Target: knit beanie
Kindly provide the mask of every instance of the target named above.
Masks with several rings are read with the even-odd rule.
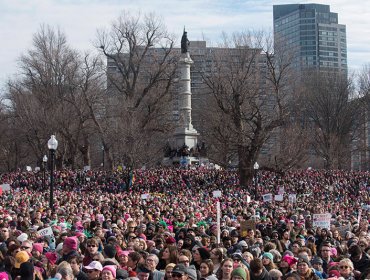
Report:
[[[271,253],[267,252],[265,252],[262,256],[262,258],[267,258],[271,260],[269,261],[273,261],[273,255]]]
[[[244,280],[246,280],[247,276],[247,274],[245,270],[246,269],[244,269],[240,267],[237,268],[233,270],[231,275],[232,277],[235,276],[241,277]]]
[[[115,279],[116,277],[116,266],[112,265],[107,265],[105,266],[104,266],[102,271],[110,271]]]
[[[77,250],[78,246],[78,243],[76,238],[74,237],[68,237],[64,240],[63,245],[65,246],[71,250]]]

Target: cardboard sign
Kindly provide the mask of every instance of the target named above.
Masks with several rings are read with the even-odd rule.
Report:
[[[278,202],[280,202],[284,200],[283,195],[281,194],[277,195],[276,194],[274,200]]]
[[[326,214],[313,214],[313,227],[317,227],[329,229],[330,231],[330,226],[331,216],[333,216],[329,213],[324,213]]]
[[[44,229],[38,231],[38,233],[41,237],[48,236],[52,236],[54,235],[51,227],[48,227]]]
[[[266,194],[261,197],[263,197],[263,201],[266,202],[272,202],[272,194],[270,193],[268,194]]]
[[[217,198],[222,196],[222,192],[220,190],[217,190],[213,191],[213,197],[216,198]]]
[[[247,220],[245,221],[241,221],[240,224],[240,234],[243,238],[247,236],[249,228],[250,229],[256,230],[256,225],[254,220]]]

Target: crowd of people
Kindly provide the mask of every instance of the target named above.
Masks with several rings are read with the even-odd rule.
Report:
[[[259,170],[248,186],[240,186],[237,172],[230,170],[218,170],[199,167],[186,169],[169,168],[127,171],[80,171],[64,170],[55,172],[54,196],[53,205],[49,204],[49,180],[44,181],[43,172],[19,172],[0,174],[0,181],[3,191],[0,197],[0,279],[90,279],[188,280],[336,279],[370,279],[370,172],[362,172],[311,170],[295,170],[283,174]],[[317,226],[314,219],[316,214],[330,214],[330,224],[324,227]],[[279,195],[279,199],[274,199],[274,195]]]

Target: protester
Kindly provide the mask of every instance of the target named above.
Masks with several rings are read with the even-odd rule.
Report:
[[[19,275],[20,266],[25,262],[33,264],[35,275],[42,273],[44,278],[56,276],[56,264],[68,261],[74,276],[79,279],[98,279],[102,277],[103,267],[116,267],[116,277],[131,277],[178,280],[176,276],[192,279],[197,274],[209,280],[216,274],[220,279],[243,278],[243,273],[232,276],[234,268],[245,268],[249,279],[266,279],[279,277],[274,268],[275,262],[285,278],[300,278],[351,277],[365,280],[370,272],[369,246],[370,194],[369,172],[360,172],[309,170],[295,170],[281,174],[259,170],[257,184],[240,187],[237,173],[231,170],[198,168],[163,168],[132,171],[136,181],[128,186],[126,171],[80,171],[64,170],[55,172],[54,210],[49,207],[48,190],[43,189],[42,178],[38,172],[17,172],[0,175],[1,183],[10,185],[10,191],[4,191],[0,198],[0,252],[3,256],[1,267],[13,276]],[[180,264],[186,268],[179,274],[168,273]],[[347,258],[353,263],[353,270],[348,274],[350,263],[339,265]],[[220,223],[217,224],[217,202],[220,203]],[[106,278],[114,277],[114,273],[107,268]],[[276,201],[274,195],[282,193],[282,201]],[[221,191],[221,197],[213,197],[213,191]],[[61,277],[69,277],[68,266]]]

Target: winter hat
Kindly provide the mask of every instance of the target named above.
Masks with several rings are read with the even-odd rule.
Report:
[[[246,272],[243,268],[239,267],[235,269],[234,269],[231,274],[232,277],[235,276],[241,277],[243,280],[246,280],[247,276]]]
[[[259,257],[261,253],[261,248],[260,250],[259,246],[254,245],[250,247],[249,250],[255,258],[258,258]]]
[[[78,246],[78,245],[77,241],[75,237],[67,237],[64,241],[63,245],[70,249],[71,250],[77,250]]]
[[[17,237],[17,240],[20,242],[22,242],[28,239],[28,235],[25,233],[23,233],[21,234]]]
[[[299,257],[298,260],[298,264],[302,263],[306,263],[310,268],[311,264],[308,259],[307,257],[303,256],[301,257]]]
[[[114,258],[116,254],[116,250],[114,246],[110,244],[109,244],[105,246],[103,250],[106,257],[109,258]]]
[[[318,264],[323,265],[323,261],[320,257],[316,256],[312,259],[312,262],[311,260],[312,266],[314,264]]]
[[[0,279],[3,280],[9,280],[9,277],[7,273],[5,272],[1,272],[0,275]]]
[[[170,236],[165,240],[166,244],[175,244],[176,242],[175,238],[171,236]]]
[[[206,248],[200,247],[197,249],[200,255],[202,260],[207,259],[211,258],[210,257],[210,254],[208,250]]]
[[[282,257],[279,251],[275,249],[272,249],[268,252],[270,253],[274,256],[273,257],[274,262],[280,262],[280,261]]]
[[[273,261],[273,255],[271,253],[267,252],[265,252],[262,256],[262,258],[267,258],[271,260],[269,261]]]
[[[30,258],[29,254],[25,251],[21,251],[17,253],[15,257],[15,262],[14,267],[16,268],[20,268],[21,264],[28,261]]]
[[[282,259],[281,261],[283,261],[289,264],[290,267],[294,265],[297,261],[293,256],[285,255]]]
[[[45,253],[45,256],[52,265],[55,265],[57,261],[57,254],[53,252],[49,252]]]
[[[41,243],[34,243],[33,246],[33,250],[40,252],[38,253],[43,253],[43,244]]]
[[[116,266],[112,265],[107,265],[103,267],[102,271],[110,271],[115,279],[116,277]]]
[[[191,280],[197,280],[197,273],[195,269],[191,267],[186,267],[186,273]]]

